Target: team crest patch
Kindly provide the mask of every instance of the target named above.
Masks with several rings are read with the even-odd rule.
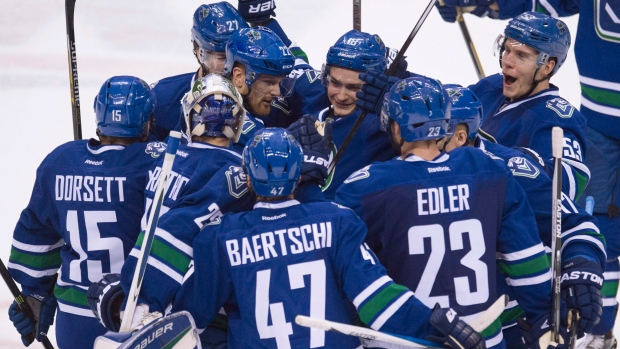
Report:
[[[145,153],[149,154],[154,158],[158,158],[161,154],[165,152],[166,148],[166,143],[162,142],[149,142],[145,150]]]
[[[363,169],[358,170],[349,176],[344,182],[345,183],[350,183],[359,180],[367,178],[370,176],[369,171],[370,165],[367,166],[362,168]]]
[[[248,190],[246,179],[246,176],[241,167],[237,166],[230,166],[228,170],[225,173],[227,180],[228,184],[229,192],[234,198],[239,198],[245,194]]]
[[[530,178],[536,178],[540,173],[539,169],[531,162],[525,158],[521,157],[513,157],[508,160],[508,166],[511,170],[514,176],[520,176]]]
[[[461,91],[457,89],[453,88],[448,88],[447,90],[448,94],[452,101],[453,102],[457,102],[463,95]]]
[[[252,42],[256,40],[260,40],[261,38],[261,33],[258,31],[252,29],[246,32],[246,36],[248,37],[250,42]]]
[[[569,103],[565,100],[561,98],[555,98],[546,102],[546,107],[552,110],[558,114],[562,118],[571,118],[574,111],[574,107]]]

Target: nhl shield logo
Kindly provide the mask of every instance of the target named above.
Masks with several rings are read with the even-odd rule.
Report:
[[[246,179],[246,176],[241,167],[237,166],[230,166],[228,170],[225,173],[227,180],[228,184],[229,192],[234,198],[239,198],[245,194],[248,190]]]

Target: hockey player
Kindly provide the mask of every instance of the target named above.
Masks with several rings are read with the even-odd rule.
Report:
[[[584,197],[593,196],[595,202],[594,214],[597,218],[602,234],[606,237],[608,262],[605,274],[605,283],[603,288],[604,308],[602,320],[592,331],[594,338],[593,349],[604,348],[609,349],[616,340],[611,337],[618,305],[616,299],[620,267],[617,260],[620,253],[620,243],[618,231],[620,231],[620,187],[616,181],[620,168],[620,106],[616,101],[620,100],[620,68],[607,57],[620,55],[620,25],[617,20],[620,15],[620,11],[608,2],[587,0],[573,1],[562,0],[552,1],[497,1],[494,18],[507,19],[518,16],[525,10],[540,11],[555,17],[569,16],[580,12],[575,42],[575,55],[580,77],[582,99],[580,110],[587,120],[586,145],[589,153],[584,162],[593,176],[578,202],[584,206]],[[452,1],[448,0],[446,6]]]
[[[247,112],[246,119],[236,150],[241,152],[244,146],[253,138],[253,134],[265,125],[260,118],[269,114],[272,102],[279,96],[289,94],[292,90],[296,79],[289,76],[295,64],[295,58],[289,49],[273,31],[265,27],[243,29],[234,33],[226,44],[226,62],[223,74],[231,80],[243,97],[243,105]]]
[[[92,348],[95,337],[106,332],[88,308],[86,288],[107,273],[118,273],[137,238],[144,209],[144,190],[148,177],[148,169],[165,149],[165,144],[157,142],[146,143],[155,102],[155,95],[149,86],[139,78],[128,76],[115,76],[104,83],[95,99],[94,106],[99,140],[76,140],[60,146],[47,156],[38,168],[35,184],[29,204],[23,211],[14,231],[12,248],[8,268],[13,278],[22,285],[23,293],[40,303],[40,310],[35,316],[35,323],[24,316],[15,303],[9,308],[9,317],[18,329],[26,346],[30,344],[24,336],[34,332],[38,341],[46,334],[53,321],[57,305],[56,336],[58,347],[68,349]]]
[[[194,265],[188,272],[172,310],[188,310],[194,318],[199,329],[209,323],[223,304],[229,315],[229,348],[360,348],[359,339],[332,332],[304,328],[295,324],[295,316],[301,314],[321,319],[350,323],[348,310],[354,306],[363,321],[375,329],[421,338],[431,335],[438,336],[455,348],[485,348],[480,335],[456,316],[450,319],[446,308],[431,310],[418,301],[410,291],[392,281],[364,243],[366,227],[352,211],[329,202],[300,203],[291,196],[299,179],[303,153],[297,142],[283,129],[269,128],[258,131],[253,141],[243,152],[243,167],[249,179],[248,185],[258,198],[253,211],[227,215],[207,225],[193,241],[195,254]]]
[[[336,147],[340,147],[362,110],[355,106],[356,94],[360,89],[363,83],[357,76],[362,72],[378,72],[383,73],[387,67],[386,48],[379,36],[351,30],[339,38],[329,50],[326,57],[326,64],[323,69],[322,78],[330,105],[317,115],[318,121],[325,121],[329,119],[333,121],[334,142]],[[351,173],[375,161],[384,161],[394,157],[398,154],[391,146],[389,138],[380,130],[379,119],[376,115],[369,115],[365,119],[324,186],[324,194],[327,199],[333,199],[337,189]]]
[[[192,239],[205,224],[218,218],[226,212],[250,209],[254,199],[248,192],[241,166],[241,156],[230,149],[232,142],[239,141],[246,113],[241,104],[241,97],[230,81],[214,73],[197,80],[182,101],[187,129],[188,144],[180,144],[172,170],[172,180],[166,191],[147,266],[136,310],[136,319],[148,309],[162,313],[171,302],[180,285],[194,255],[191,246]],[[124,294],[128,294],[136,264],[136,260],[142,241],[140,237],[123,268],[120,285]],[[146,218],[153,199],[161,167],[161,162],[149,170],[149,181],[146,186]],[[119,330],[116,318],[114,323],[105,325],[112,330]],[[218,340],[217,334],[211,333],[214,343]],[[143,229],[147,223],[143,220]],[[118,288],[113,292],[122,292]],[[103,308],[109,306],[101,304]]]
[[[336,195],[336,202],[351,208],[367,223],[369,231],[366,241],[394,280],[412,289],[420,300],[428,305],[438,302],[443,307],[452,307],[466,318],[473,317],[488,307],[496,298],[496,271],[498,267],[505,271],[516,296],[521,303],[528,317],[530,328],[525,334],[528,346],[544,348],[550,338],[548,325],[551,304],[549,263],[535,227],[535,219],[524,193],[506,167],[477,149],[465,148],[446,154],[439,149],[436,142],[445,135],[450,115],[450,107],[447,92],[437,80],[420,77],[404,79],[394,85],[386,96],[381,114],[382,128],[390,133],[394,144],[401,149],[401,156],[393,160],[369,165],[352,174],[339,189]],[[499,320],[483,332],[488,347],[501,347],[505,346]]]
[[[452,104],[450,124],[444,150],[449,151],[462,146],[473,146],[503,159],[526,194],[530,205],[534,211],[540,237],[544,245],[550,248],[553,237],[552,230],[552,181],[544,171],[544,162],[539,158],[529,156],[536,155],[527,149],[514,150],[478,137],[478,130],[482,114],[482,105],[475,95],[469,89],[455,85],[446,85]],[[573,279],[563,277],[561,296],[570,309],[576,309],[579,313],[579,331],[589,332],[595,324],[599,321],[602,309],[601,290],[604,269],[606,261],[605,240],[599,231],[595,219],[569,199],[567,195],[562,195],[562,214],[562,274],[568,276],[575,272],[589,272],[592,277]],[[522,348],[523,344],[514,324],[517,318],[524,315],[518,304],[513,304],[502,317],[504,332],[509,348]],[[498,279],[498,287],[503,293],[510,292],[503,279]]]
[[[225,62],[225,46],[227,41],[236,30],[250,27],[233,6],[225,1],[212,4],[203,4],[196,9],[193,16],[193,25],[191,29],[191,39],[193,46],[193,53],[199,63],[198,71],[169,77],[160,80],[154,83],[153,88],[157,96],[158,102],[155,111],[155,127],[151,138],[163,140],[168,136],[169,131],[178,127],[179,123],[183,118],[182,110],[180,102],[186,92],[191,89],[195,80],[211,73],[222,74]]]

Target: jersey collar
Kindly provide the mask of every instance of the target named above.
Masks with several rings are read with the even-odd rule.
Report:
[[[559,91],[557,87],[553,86],[551,88],[544,91],[542,91],[535,95],[522,100],[510,103],[510,102],[506,104],[504,108],[503,108],[494,115],[498,115],[507,111],[515,108],[526,102],[542,97],[549,96],[555,96],[559,97]]]
[[[94,139],[91,138],[87,144],[87,148],[89,152],[96,155],[96,154],[100,154],[109,151],[120,150],[124,150],[126,146],[122,145],[101,145],[101,144],[98,140]]]
[[[299,201],[292,199],[294,200],[289,200],[273,202],[256,202],[253,208],[278,209],[285,208],[297,205],[301,204],[300,203]]]
[[[402,157],[397,157],[397,160],[405,161],[410,162],[417,162],[421,161],[422,162],[437,163],[441,163],[446,161],[449,159],[449,155],[447,153],[443,152],[434,159],[429,161],[422,158],[413,154],[408,154],[405,159],[400,158]]]

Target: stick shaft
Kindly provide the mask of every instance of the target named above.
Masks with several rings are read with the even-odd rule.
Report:
[[[74,12],[76,0],[65,0],[65,10],[67,39],[67,49],[69,70],[70,90],[72,110],[74,140],[82,139],[81,113],[80,108],[79,86],[78,79],[76,48],[74,30]]]
[[[167,186],[168,181],[181,135],[178,131],[171,131],[169,137],[164,160],[160,174],[156,190],[152,207],[149,215],[140,253],[137,260],[132,281],[120,327],[119,332],[129,332],[131,324],[141,287],[146,268],[151,247],[153,242],[160,211]]]
[[[560,287],[561,265],[561,234],[562,180],[562,159],[563,137],[563,130],[557,126],[552,129],[552,149],[554,160],[554,167],[552,187],[552,232],[553,236],[552,243],[552,262],[551,269],[552,273],[553,301],[553,327],[554,341],[559,344],[560,334],[559,330],[560,320]]]
[[[361,0],[353,0],[353,29],[357,31],[361,31]]]
[[[466,44],[471,59],[474,65],[478,79],[484,78],[485,76],[481,62],[479,58],[472,39],[467,26],[463,17],[461,8],[457,8],[457,21]]]

